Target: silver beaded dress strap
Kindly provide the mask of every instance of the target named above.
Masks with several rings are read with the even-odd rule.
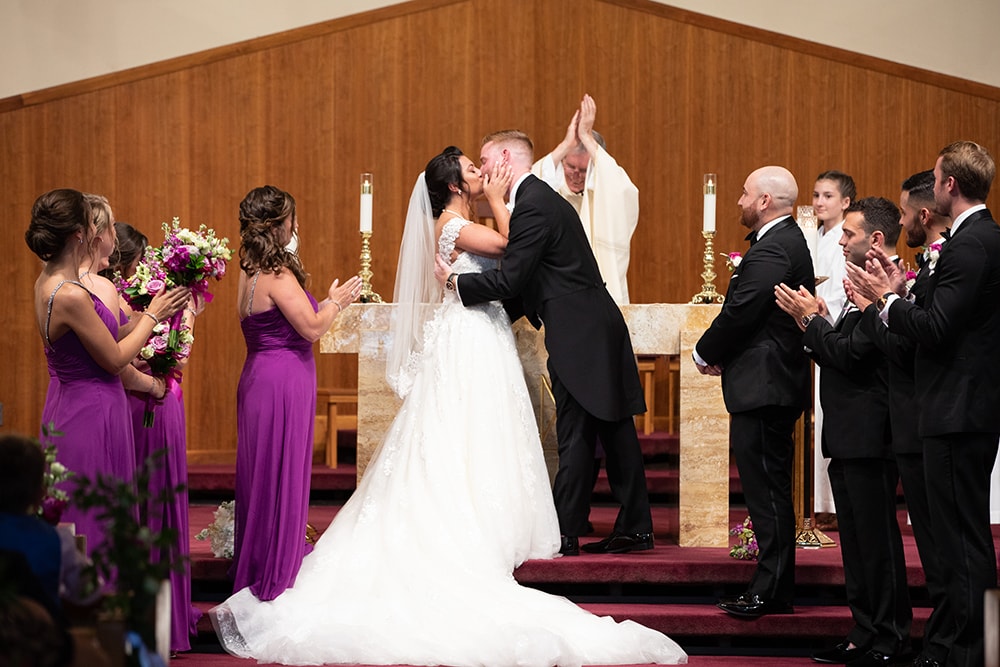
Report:
[[[249,317],[252,313],[252,304],[256,286],[258,278],[262,270],[258,269],[253,278],[250,289],[248,300],[248,305],[247,316]]]
[[[67,282],[78,286],[89,292],[85,286],[80,281],[67,280],[63,280],[56,285],[49,297],[47,307],[47,312],[44,333],[46,347],[50,348],[52,347],[49,336],[49,329],[54,298],[58,290]]]

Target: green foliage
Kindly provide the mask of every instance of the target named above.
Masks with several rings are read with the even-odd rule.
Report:
[[[112,475],[98,475],[93,479],[80,475],[75,476],[76,486],[71,499],[79,509],[95,511],[97,518],[106,524],[105,542],[92,551],[92,573],[107,582],[108,592],[103,603],[104,610],[122,617],[127,626],[139,632],[147,646],[154,646],[152,621],[156,598],[161,582],[169,577],[170,571],[181,571],[185,561],[177,551],[178,533],[173,527],[154,532],[148,526],[147,508],[162,508],[184,489],[183,484],[154,495],[150,491],[150,473],[160,465],[167,449],[162,449],[154,453],[139,467],[133,480],[124,480]]]

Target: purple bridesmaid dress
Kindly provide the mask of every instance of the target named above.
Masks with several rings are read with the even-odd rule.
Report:
[[[236,481],[234,564],[231,572],[236,592],[247,587],[260,600],[272,600],[293,584],[307,550],[305,541],[312,455],[316,397],[316,375],[312,343],[300,336],[277,308],[249,315],[240,322],[247,346],[247,355],[238,386],[237,403],[238,437]],[[315,311],[318,303],[306,293]]]
[[[113,475],[122,479],[132,479],[136,467],[133,435],[126,395],[119,377],[108,373],[95,362],[73,330],[54,341],[47,341],[46,354],[50,378],[42,419],[43,426],[51,424],[64,435],[52,439],[58,450],[57,459],[72,472],[92,479],[98,474]],[[78,535],[86,535],[87,555],[105,541],[105,526],[95,518],[94,513],[77,510],[71,502],[61,520],[74,523]],[[116,318],[97,297],[91,294],[95,309],[113,337],[117,338],[118,324]],[[59,284],[50,297],[50,313],[52,300],[63,283]],[[72,481],[64,483],[67,491],[72,489]],[[48,339],[48,320],[45,334]]]
[[[190,636],[197,633],[196,623],[201,613],[192,605],[190,563],[189,507],[187,485],[186,433],[183,395],[179,378],[171,383],[162,401],[152,403],[154,418],[152,427],[143,427],[144,413],[147,407],[147,394],[129,393],[129,400],[133,430],[135,435],[136,459],[140,464],[157,451],[166,448],[166,454],[160,456],[150,472],[149,499],[147,507],[141,508],[142,520],[153,532],[172,527],[178,531],[177,556],[183,559],[183,571],[171,571],[170,578],[172,591],[170,651],[190,651]],[[184,490],[173,494],[173,500],[164,504],[157,500],[164,490],[184,485]]]

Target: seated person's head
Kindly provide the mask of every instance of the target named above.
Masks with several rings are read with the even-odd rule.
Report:
[[[0,512],[12,514],[27,514],[40,503],[44,492],[44,482],[45,456],[38,444],[23,436],[12,434],[1,434],[0,439]]]

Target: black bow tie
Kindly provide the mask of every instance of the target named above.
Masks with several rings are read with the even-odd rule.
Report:
[[[751,231],[745,238],[745,240],[749,241],[750,245],[754,245],[757,241],[757,231]]]
[[[947,240],[951,238],[951,232],[950,228],[942,231],[942,237]]]

